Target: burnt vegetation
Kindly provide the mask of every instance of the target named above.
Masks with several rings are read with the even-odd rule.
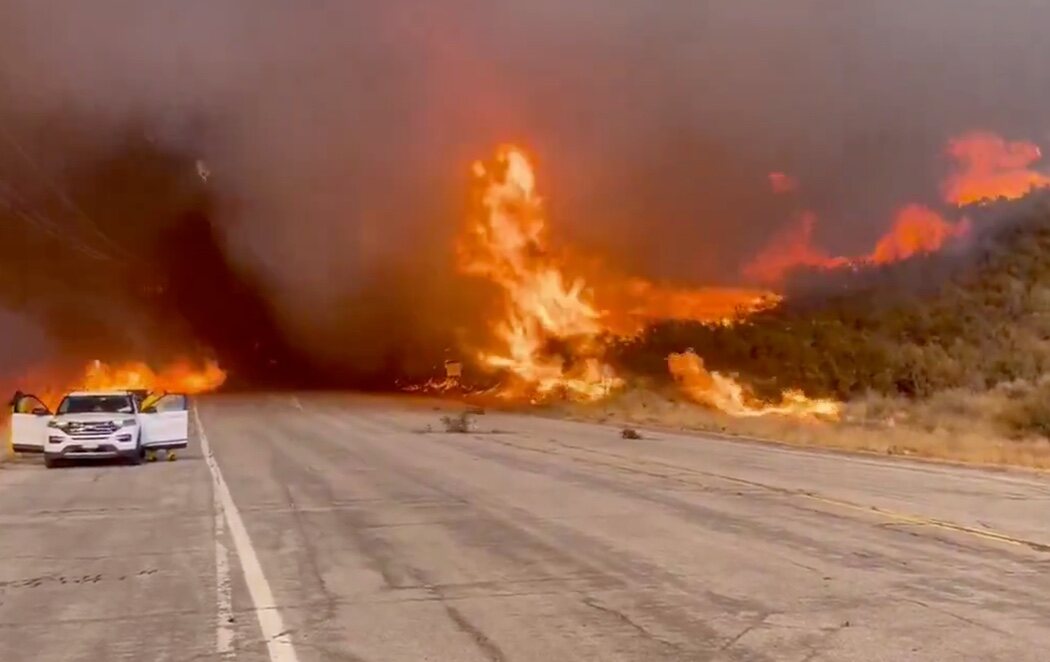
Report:
[[[811,395],[853,400],[872,396],[924,401],[947,392],[986,393],[993,390],[1009,391],[1006,408],[995,414],[1008,429],[1050,434],[1050,388],[1043,376],[1050,373],[1050,196],[1036,196],[1020,203],[995,205],[972,210],[980,230],[965,247],[883,267],[841,272],[799,274],[782,305],[733,326],[672,321],[655,324],[638,338],[621,341],[615,349],[617,363],[629,373],[657,379],[666,378],[666,355],[693,347],[711,369],[742,376],[770,395],[786,388],[801,388]]]

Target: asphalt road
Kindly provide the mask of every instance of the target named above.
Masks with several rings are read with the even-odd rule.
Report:
[[[508,415],[481,415],[479,433],[447,434],[430,404],[358,396],[279,396],[205,398],[198,404],[203,430],[179,461],[134,467],[98,466],[50,470],[30,461],[0,468],[0,661],[216,660],[487,661],[636,660],[969,660],[1040,661],[1050,660],[1050,479],[797,450],[663,433],[625,441],[614,428]]]

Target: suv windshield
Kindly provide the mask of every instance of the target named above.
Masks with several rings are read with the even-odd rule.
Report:
[[[111,413],[130,414],[134,412],[130,396],[124,395],[100,395],[98,396],[67,396],[60,404],[57,411],[57,415],[91,413]]]

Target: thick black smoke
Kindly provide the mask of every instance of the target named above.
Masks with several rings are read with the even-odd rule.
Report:
[[[20,327],[0,318],[0,332],[15,338],[41,328],[46,349],[64,356],[165,355],[211,349],[248,381],[381,382],[392,374],[426,372],[476,323],[478,291],[451,273],[451,246],[462,216],[470,163],[504,141],[520,141],[535,153],[556,226],[565,237],[641,275],[699,283],[733,281],[739,265],[786,219],[785,202],[767,191],[766,173],[787,170],[803,182],[807,205],[825,218],[817,242],[842,255],[868,248],[900,201],[934,200],[945,165],[941,149],[948,136],[976,127],[1048,143],[1050,4],[1035,0],[892,0],[876,3],[667,0],[478,0],[290,3],[261,0],[99,0],[83,4],[6,0],[0,4],[0,301]]]

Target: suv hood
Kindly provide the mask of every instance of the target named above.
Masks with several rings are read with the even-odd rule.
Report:
[[[79,413],[77,414],[68,414],[55,416],[54,419],[60,423],[98,423],[112,421],[120,421],[134,418],[134,414],[106,413]]]

